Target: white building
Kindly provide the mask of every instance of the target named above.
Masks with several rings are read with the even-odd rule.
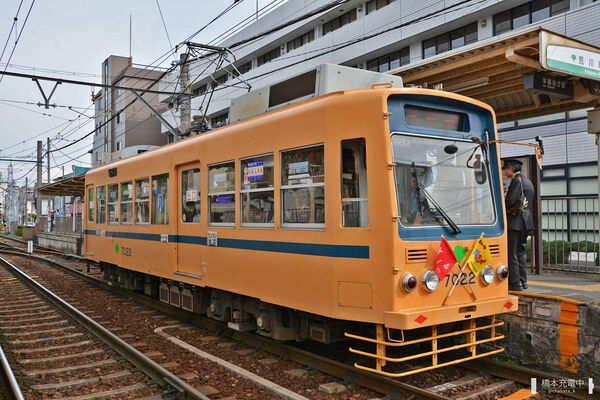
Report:
[[[310,16],[316,10],[335,3],[327,0],[290,0],[219,44],[231,48],[237,57],[236,66],[253,88],[259,88],[300,73],[323,63],[331,63],[383,72],[393,71],[464,46],[475,46],[480,42],[536,26],[600,47],[600,1],[588,0],[473,0],[468,2],[429,0],[351,0]],[[580,195],[597,193],[597,150],[593,136],[586,132],[586,110],[577,110],[539,117],[501,123],[499,127],[505,140],[527,140],[539,135],[543,135],[546,152],[541,190],[543,195]],[[192,115],[200,115],[206,110],[200,110],[202,95],[212,85],[218,85],[208,109],[209,125],[214,128],[227,122],[230,100],[242,94],[246,90],[222,86],[233,79],[230,71],[225,68],[213,74],[197,75],[207,66],[204,60],[190,65],[191,90],[196,96],[191,102]],[[160,90],[173,90],[178,77],[173,74],[161,82]],[[252,41],[252,37],[299,18],[295,23]],[[179,115],[176,111],[162,114],[174,126],[178,125]],[[503,156],[512,156],[511,150],[503,147]],[[247,43],[237,46],[231,45],[248,39]],[[168,102],[168,97],[160,97],[161,101]],[[168,131],[163,125],[163,133]]]

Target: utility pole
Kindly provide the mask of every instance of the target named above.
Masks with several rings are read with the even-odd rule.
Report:
[[[23,214],[24,216],[23,221],[23,225],[27,225],[28,220],[27,222],[28,217],[27,213],[28,193],[28,179],[26,176],[25,181],[25,186],[24,201]]]
[[[191,114],[191,96],[185,96],[182,100],[180,96],[180,123],[179,132],[184,135],[190,128]],[[189,64],[187,61],[188,53],[184,53],[180,55],[180,84],[184,94],[190,94],[189,69]],[[174,140],[178,140],[180,138],[175,137]]]
[[[65,196],[63,195],[61,199],[61,203],[63,216],[66,216],[65,201]],[[64,181],[64,164],[62,167],[62,178]]]
[[[47,141],[47,168],[48,166],[47,175],[47,181],[48,183],[52,182],[50,180],[51,173],[50,175],[50,139],[48,136]]]
[[[37,141],[37,177],[36,188],[40,188],[42,181],[43,156],[42,153],[42,141]],[[36,224],[41,214],[41,196],[36,190]]]

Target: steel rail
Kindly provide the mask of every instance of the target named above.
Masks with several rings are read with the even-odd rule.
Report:
[[[313,368],[330,375],[342,378],[379,393],[390,395],[409,392],[418,399],[425,399],[448,400],[448,397],[424,389],[376,374],[359,370],[349,365],[288,345],[272,341],[268,338],[249,333],[232,330],[227,330],[231,338],[259,348],[303,365]],[[226,326],[222,323],[208,318],[201,315],[177,308],[139,293],[109,285],[104,281],[89,275],[72,267],[47,257],[32,255],[34,259],[54,265],[87,281],[101,288],[117,294],[133,297],[139,302],[169,314],[183,321],[201,326],[210,330],[221,330]],[[475,371],[482,371],[489,375],[511,380],[529,386],[532,377],[561,380],[566,378],[552,374],[488,359],[481,359],[461,364]],[[590,395],[584,394],[570,393],[569,396],[579,399],[588,399]],[[0,249],[0,253],[11,254],[26,257],[28,253],[7,251]],[[594,394],[600,394],[600,388],[594,388]]]
[[[252,346],[258,347],[279,356],[319,370],[324,373],[348,380],[378,393],[388,394],[409,393],[419,399],[449,400],[449,398],[412,385],[375,374],[361,371],[349,365],[288,345],[276,342],[268,338],[245,332],[230,330],[226,331],[231,334],[231,338],[241,341]],[[109,285],[105,282],[60,262],[43,256],[31,255],[22,251],[9,251],[0,249],[0,253],[27,257],[31,256],[35,260],[48,263],[75,275],[103,289],[118,294],[133,297],[139,302],[169,314],[183,321],[195,324],[210,330],[221,330],[227,326],[220,322],[182,309],[178,309],[142,294]]]
[[[7,399],[12,400],[24,400],[23,396],[17,381],[7,360],[1,346],[0,347],[0,387],[4,390],[2,392]]]
[[[57,255],[62,254],[66,254],[61,252],[47,247],[34,244],[34,251],[36,247],[37,248],[41,251],[46,252],[56,253]],[[22,244],[27,245],[27,241],[7,235],[1,233],[0,238],[1,239],[8,239]]]
[[[183,399],[209,400],[209,398],[145,355],[102,326],[68,303],[4,258],[0,256],[0,262],[6,266],[21,280],[30,286],[38,293],[51,303],[64,312],[70,317],[109,346],[155,381],[163,388],[172,388],[176,390]],[[35,256],[31,256],[47,261],[52,261],[43,257]]]
[[[506,379],[509,379],[522,384],[527,385],[531,385],[531,378],[535,378],[542,379],[568,380],[568,378],[554,375],[546,372],[535,370],[525,367],[503,363],[499,361],[491,359],[481,359],[463,364],[469,368],[476,371],[482,371],[487,374]],[[566,396],[584,400],[592,398],[588,393],[579,393],[578,392],[565,394]],[[593,390],[595,398],[600,398],[600,388],[596,386]]]

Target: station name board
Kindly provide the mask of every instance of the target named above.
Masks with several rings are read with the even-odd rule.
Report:
[[[525,89],[530,92],[552,96],[564,99],[573,97],[573,85],[572,81],[563,77],[552,76],[552,75],[541,72],[531,72],[533,73],[523,74],[523,80]]]

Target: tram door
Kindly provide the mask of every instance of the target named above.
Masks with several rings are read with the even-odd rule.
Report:
[[[178,200],[177,233],[178,237],[177,254],[177,268],[176,273],[201,279],[203,274],[201,262],[202,258],[202,239],[200,234],[201,206],[201,172],[199,163],[190,163],[178,167],[177,175],[178,179]]]

